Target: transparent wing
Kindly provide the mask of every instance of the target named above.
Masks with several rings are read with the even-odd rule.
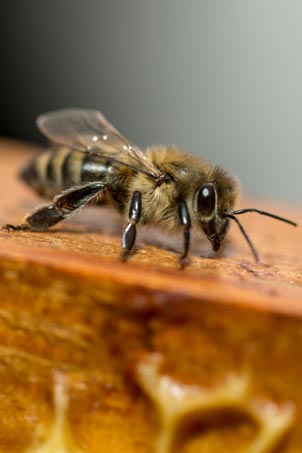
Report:
[[[99,111],[94,110],[72,109],[65,109],[43,114],[37,118],[37,126],[44,135],[56,143],[64,145],[103,158],[107,158],[118,164],[124,165],[132,168],[137,171],[142,172],[155,179],[160,178],[162,174],[157,167],[150,162],[139,148],[124,137],[113,127]]]

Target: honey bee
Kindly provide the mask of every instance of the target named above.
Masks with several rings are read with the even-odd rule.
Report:
[[[51,197],[52,201],[48,204],[43,204],[27,215],[23,224],[16,226],[8,224],[3,228],[11,231],[18,230],[43,231],[65,219],[102,194],[102,200],[110,204],[128,219],[122,235],[122,258],[126,259],[132,251],[136,237],[137,224],[155,224],[169,231],[183,230],[183,250],[179,260],[182,267],[186,264],[190,245],[190,233],[192,225],[199,227],[211,243],[214,251],[219,249],[226,236],[231,220],[237,223],[257,262],[259,254],[236,216],[249,212],[255,212],[297,226],[295,222],[267,212],[253,208],[234,210],[238,189],[237,181],[220,166],[212,166],[204,160],[174,147],[153,146],[144,152],[120,134],[105,118],[100,112],[93,110],[65,109],[44,114],[38,117],[37,125],[41,132],[56,145],[37,156],[21,173],[21,178],[42,196]]]

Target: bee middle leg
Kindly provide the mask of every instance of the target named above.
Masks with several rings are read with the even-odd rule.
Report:
[[[141,208],[142,210],[141,201],[141,193],[138,191],[133,192],[133,193],[130,205],[128,217],[128,222],[123,232],[122,241],[122,252],[121,259],[126,260],[130,254],[135,242],[136,236],[136,225],[139,221],[141,216]]]
[[[25,221],[26,223],[16,226],[8,224],[3,227],[4,230],[11,231],[44,231],[66,218],[93,199],[100,191],[104,189],[104,183],[94,182],[82,186],[70,188],[56,196],[50,204],[40,206],[26,216]]]
[[[181,268],[185,267],[188,263],[188,256],[190,245],[190,235],[191,221],[189,211],[187,205],[187,204],[184,200],[180,200],[178,208],[178,211],[180,222],[183,227],[184,241],[183,252],[180,257],[179,259],[179,263]]]

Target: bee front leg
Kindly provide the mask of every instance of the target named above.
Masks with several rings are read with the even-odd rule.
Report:
[[[122,259],[125,260],[127,259],[134,245],[136,237],[136,224],[140,221],[142,207],[141,206],[141,194],[139,191],[135,191],[132,196],[129,210],[128,219],[128,223],[125,228],[123,232],[122,241]]]
[[[179,259],[180,266],[181,268],[185,267],[188,263],[188,259],[187,259],[189,251],[190,243],[190,232],[191,224],[190,215],[188,209],[187,204],[184,200],[180,200],[178,208],[178,210],[180,222],[183,227],[184,241],[184,245],[183,252]]]
[[[24,231],[28,230],[35,231],[44,231],[66,218],[93,199],[104,187],[104,184],[97,182],[93,183],[90,183],[84,186],[69,189],[61,193],[53,199],[53,202],[49,204],[40,206],[31,213],[26,216],[25,223],[18,226],[15,226],[8,224],[2,228],[7,231]]]

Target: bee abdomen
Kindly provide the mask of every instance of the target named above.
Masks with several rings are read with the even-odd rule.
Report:
[[[46,151],[34,159],[20,174],[21,178],[35,190],[39,193],[47,196],[51,196],[61,191],[87,182],[102,181],[106,178],[110,164],[97,162],[88,155],[79,151],[69,150],[71,149],[62,147]]]

